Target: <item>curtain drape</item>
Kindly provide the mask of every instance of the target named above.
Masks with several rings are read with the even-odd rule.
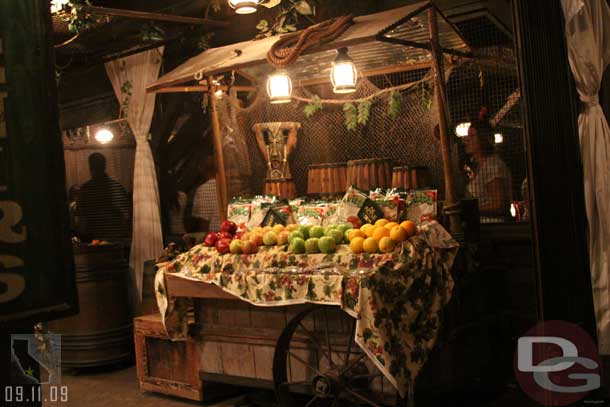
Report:
[[[162,60],[163,48],[158,48],[109,62],[105,64],[106,70],[116,95],[126,114],[127,120],[136,140],[136,149],[133,179],[133,202],[132,239],[130,255],[130,268],[140,300],[142,293],[143,265],[144,261],[159,257],[163,251],[163,242],[159,203],[159,195],[154,161],[148,138],[155,105],[155,94],[147,93],[146,86],[157,79]]]
[[[610,130],[599,102],[598,96],[604,71],[610,61],[610,9],[605,0],[561,0],[566,23],[566,34],[570,64],[582,105],[582,109],[579,118],[579,133],[583,168],[586,205],[589,228],[589,246],[591,275],[597,324],[600,355],[610,355],[610,287],[609,283],[610,277]]]

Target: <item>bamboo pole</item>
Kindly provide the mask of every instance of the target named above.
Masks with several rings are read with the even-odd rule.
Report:
[[[221,129],[218,114],[218,104],[217,98],[214,92],[209,92],[210,108],[210,114],[212,122],[213,138],[217,169],[216,183],[217,185],[217,196],[221,218],[221,220],[226,220],[227,215],[228,199],[227,182],[225,168]],[[208,79],[208,86],[212,88],[214,79],[211,75]]]
[[[443,58],[439,42],[438,26],[436,10],[433,6],[428,9],[428,15],[430,31],[430,47],[432,54],[435,83],[435,96],[438,109],[441,148],[445,183],[445,203],[444,208],[449,217],[450,227],[450,231],[455,234],[459,234],[463,233],[459,205],[455,196],[454,183],[451,160],[450,142],[448,124],[448,114],[446,102],[445,80],[443,66]]]
[[[160,13],[123,9],[94,6],[91,6],[87,8],[92,12],[101,15],[122,17],[158,21],[199,25],[207,25],[211,27],[228,27],[229,23],[225,21],[213,20],[205,18],[199,18]]]

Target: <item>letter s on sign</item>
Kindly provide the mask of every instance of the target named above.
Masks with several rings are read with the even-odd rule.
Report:
[[[0,303],[5,303],[13,300],[17,298],[25,291],[26,283],[24,278],[20,274],[6,273],[0,273],[0,287],[5,284],[7,288],[4,292],[0,290]],[[0,255],[0,264],[3,268],[8,269],[19,267],[23,267],[24,265],[23,261],[18,257],[6,255]]]
[[[26,238],[26,227],[22,226],[20,232],[15,232],[13,228],[22,220],[22,208],[16,202],[10,201],[0,201],[0,241],[7,243],[18,243],[24,241]]]

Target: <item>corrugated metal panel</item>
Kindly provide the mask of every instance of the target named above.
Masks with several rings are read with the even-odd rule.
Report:
[[[354,23],[343,35],[333,42],[323,45],[304,55],[288,69],[296,79],[326,75],[335,56],[335,50],[348,45],[350,54],[360,69],[370,69],[383,66],[415,63],[429,60],[430,56],[428,50],[377,41],[379,35],[390,26],[411,15],[415,16],[396,27],[388,36],[395,38],[424,43],[429,42],[429,29],[426,14],[416,15],[431,6],[431,2],[421,2],[388,11],[354,18]],[[280,37],[272,37],[261,40],[245,42],[212,49],[192,58],[171,72],[165,75],[148,87],[149,92],[170,86],[185,84],[192,81],[198,72],[205,75],[223,73],[233,70],[242,69],[257,77],[262,77],[274,69],[266,61],[266,53]],[[469,47],[452,25],[442,15],[439,19],[439,31],[441,47],[468,52]]]

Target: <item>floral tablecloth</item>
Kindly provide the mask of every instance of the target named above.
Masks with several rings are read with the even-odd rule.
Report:
[[[167,297],[165,286],[164,273],[173,273],[180,277],[216,285],[231,294],[256,306],[280,306],[308,303],[338,305],[357,320],[355,341],[403,396],[412,391],[414,381],[435,343],[440,327],[442,309],[450,299],[454,283],[450,272],[459,246],[441,225],[433,221],[421,225],[419,234],[403,244],[392,254],[352,254],[346,246],[340,246],[335,254],[294,255],[286,251],[286,247],[263,248],[257,255],[218,255],[213,249],[197,246],[160,267],[155,282],[157,300],[168,334],[175,339],[187,337],[187,310],[192,299]]]

